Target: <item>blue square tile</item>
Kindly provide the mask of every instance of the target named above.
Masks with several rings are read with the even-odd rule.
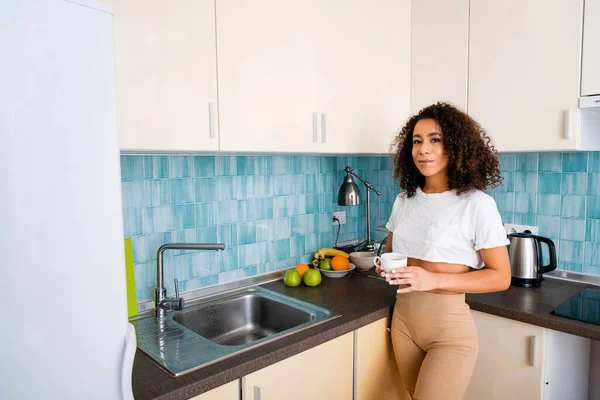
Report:
[[[193,158],[188,156],[169,156],[170,168],[170,178],[187,178],[192,176],[193,164]]]
[[[239,181],[239,177],[235,176],[219,176],[216,180],[216,200],[222,201],[227,200],[238,200]]]
[[[600,242],[585,242],[585,264],[588,265],[596,266],[600,267]]]
[[[584,243],[575,241],[564,240],[560,240],[559,248],[557,251],[557,255],[560,261],[564,261],[572,263],[583,263],[583,259]]]
[[[162,179],[158,180],[148,180],[144,181],[144,194],[145,204],[147,207],[151,207],[161,205],[170,204],[171,200],[170,180],[166,179]]]
[[[215,176],[232,176],[237,175],[237,162],[235,156],[216,156],[215,159]]]
[[[274,195],[287,195],[291,194],[291,179],[301,179],[301,177],[295,176],[290,177],[290,175],[279,175],[275,176],[270,177]]]
[[[140,180],[144,178],[144,167],[143,158],[139,156],[121,156],[120,160],[121,162],[121,178],[123,181],[130,180]]]
[[[194,202],[194,188],[193,183],[191,179],[170,179],[171,187],[171,204],[179,204],[190,203]]]
[[[591,173],[600,173],[600,151],[595,151],[597,152],[589,152],[588,168],[588,172]]]
[[[586,208],[585,215],[588,219],[591,218],[600,219],[600,196],[587,196],[586,199]]]
[[[309,214],[314,214],[319,213],[319,195],[315,194],[310,194],[312,195],[307,195],[305,196],[306,200],[306,213]]]
[[[304,236],[299,236],[291,238],[290,247],[290,256],[293,257],[299,257],[305,255],[305,240]]]
[[[585,218],[585,196],[580,196],[574,195],[572,196],[562,196],[561,205],[561,216],[568,218]]]
[[[270,219],[264,219],[256,222],[256,242],[270,241],[268,242],[273,241],[275,237],[275,227],[274,229],[275,224],[274,220]]]
[[[561,209],[561,196],[558,194],[537,194],[537,213],[542,215],[555,216],[559,216]]]
[[[319,234],[317,233],[310,233],[312,234],[307,234],[305,237],[305,251],[308,252],[316,253],[319,249]]]
[[[306,214],[306,197],[304,196],[290,196],[290,206],[292,210],[292,215],[302,215]]]
[[[131,237],[135,235],[140,235],[144,233],[144,227],[143,223],[144,219],[145,209],[141,208],[129,208],[123,210],[124,232],[125,238]]]
[[[251,156],[239,156],[236,158],[237,168],[237,175],[252,175],[257,174],[257,157]]]
[[[495,197],[496,203],[499,211],[504,212],[514,212],[515,202],[515,193],[496,193],[494,197]]]
[[[224,243],[226,247],[233,246],[237,245],[237,243],[232,243],[228,241],[227,242],[221,241],[217,239],[217,235],[218,235],[216,226],[209,227],[205,227],[196,229],[196,241],[199,243]],[[219,228],[223,226],[222,224]]]
[[[581,271],[585,274],[591,275],[595,275],[600,276],[600,266],[596,266],[584,265],[583,267],[583,271]]]
[[[271,159],[271,166],[270,175],[275,175],[290,174],[290,156],[273,156]]]
[[[127,208],[142,207],[145,205],[144,192],[144,188],[143,181],[126,181],[121,183],[122,191],[122,197],[123,209]]]
[[[561,193],[561,174],[557,173],[539,173],[538,178],[538,193],[559,194]]]
[[[523,193],[538,193],[538,174],[535,172],[515,172],[515,191]]]
[[[217,253],[217,262],[219,266],[219,273],[236,269],[239,267],[238,258],[239,247],[229,247],[224,250]]]
[[[144,178],[149,179],[168,178],[170,169],[169,168],[169,156],[143,156],[144,170]]]
[[[588,160],[588,152],[569,152],[567,153],[563,153],[562,166],[562,172],[587,172]]]
[[[305,183],[305,187],[306,193],[310,194],[322,192],[318,190],[317,177],[318,179],[317,175],[313,174],[306,174],[308,175],[303,175]]]
[[[157,233],[164,232],[172,230],[172,206],[159,206],[158,207],[146,208],[145,212],[144,233]]]
[[[257,241],[256,226],[255,221],[250,221],[252,222],[247,222],[239,223],[237,231],[238,237],[238,245],[242,245],[254,243]]]
[[[282,239],[278,240],[275,241],[275,246],[274,261],[279,261],[287,259],[290,257],[290,240],[291,239],[287,238],[286,239]]]
[[[216,160],[214,156],[197,156],[193,158],[194,172],[193,177],[207,177],[211,178],[216,176]]]
[[[318,233],[319,231],[319,214],[308,214],[306,215],[305,216],[306,234],[314,233]]]
[[[253,187],[253,197],[258,198],[270,197],[273,196],[273,189],[271,185],[272,182],[269,176],[261,175],[251,177],[253,178],[250,181]]]
[[[241,200],[245,199],[249,199],[254,197],[254,191],[253,182],[254,176],[238,176],[234,182],[237,186],[237,199]]]
[[[565,271],[576,272],[582,273],[583,269],[583,264],[581,263],[575,263],[563,261],[559,261],[558,264],[557,269]]]
[[[587,218],[586,221],[586,231],[585,240],[589,242],[600,242],[600,219],[591,219]],[[600,259],[599,261],[598,260],[600,266]]]
[[[577,194],[586,194],[587,188],[587,183],[588,173],[563,173],[562,176],[562,194],[566,194],[570,195]]]
[[[582,242],[585,240],[585,219],[577,219],[561,218],[560,235],[560,239],[566,239],[566,240]]]
[[[319,172],[324,173],[331,173],[335,171],[336,167],[336,161],[335,157],[330,157],[322,156],[324,157],[320,157],[320,167]]]
[[[512,172],[516,171],[516,154],[510,153],[500,153],[499,155],[500,169],[503,172]]]
[[[214,178],[209,178],[205,179],[193,179],[193,184],[195,195],[195,202],[208,202],[217,200],[217,180]]]
[[[587,194],[590,195],[600,196],[600,173],[590,173],[589,175],[588,173],[587,186]]]
[[[539,165],[538,170],[541,172],[562,172],[562,153],[539,153]]]
[[[275,239],[282,239],[291,237],[291,220],[287,216],[283,218],[278,218],[274,220]]]
[[[514,211],[517,213],[533,214],[536,213],[537,205],[537,197],[535,194],[515,193],[515,204]]]
[[[513,223],[522,225],[537,226],[537,216],[538,215],[534,214],[514,213],[513,218]]]
[[[320,233],[319,236],[319,248],[328,247],[333,247],[334,242],[333,233],[331,232],[327,232],[325,233]]]
[[[537,215],[537,222],[539,230],[540,235],[554,238],[558,238],[560,233],[560,217],[555,216]]]
[[[514,192],[515,190],[515,172],[509,172],[503,171],[502,174],[503,180],[501,185],[496,188],[497,193],[498,192]]]
[[[233,223],[228,223],[226,224],[219,224],[216,229],[216,240],[217,242],[225,244],[226,248],[235,247],[239,245],[238,240],[237,228],[237,224]]]
[[[520,153],[516,155],[516,171],[520,171],[537,172],[539,164],[539,153]]]
[[[291,235],[292,237],[299,236],[304,236],[306,233],[306,216],[304,215],[296,215],[291,217],[290,222],[291,220]]]
[[[290,196],[277,196],[273,198],[273,218],[279,218],[289,216],[291,215],[290,204]]]
[[[132,239],[132,247],[133,253],[134,263],[142,263],[148,261],[147,258],[146,236],[135,236],[130,239]]]
[[[258,203],[256,199],[252,199],[248,200],[242,200],[238,201],[238,206],[237,221],[243,222],[246,221],[250,221],[260,219],[259,216]]]
[[[332,214],[327,213],[325,214],[319,214],[319,229],[320,233],[329,232],[333,231],[333,225]]]
[[[195,228],[195,212],[193,204],[189,204],[185,205],[176,205],[172,207],[173,214],[172,218],[173,230],[178,230]]]
[[[198,203],[194,205],[195,209],[195,220],[196,222],[195,227],[198,228],[212,226],[216,226],[216,206],[215,208],[216,203],[210,202],[208,203]]]

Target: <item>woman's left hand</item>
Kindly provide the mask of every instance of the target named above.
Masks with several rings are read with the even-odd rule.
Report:
[[[438,289],[439,284],[435,273],[430,272],[420,267],[412,266],[407,266],[394,270],[390,273],[386,273],[385,276],[386,281],[391,285],[409,285],[396,291],[399,293],[405,293],[415,291],[428,291]]]

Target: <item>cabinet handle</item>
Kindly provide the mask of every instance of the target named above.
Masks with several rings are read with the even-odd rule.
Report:
[[[318,140],[318,114],[317,112],[313,112],[313,142],[317,142]]]
[[[261,398],[261,390],[259,386],[255,386],[254,389],[254,400],[260,400]]]
[[[529,337],[529,365],[533,367],[535,367],[535,362],[536,356],[535,358],[536,350],[536,336],[533,336]]]
[[[210,134],[210,138],[214,138],[215,136],[215,114],[214,116],[215,103],[211,102],[210,104],[209,102],[209,120]]]
[[[578,130],[578,123],[579,113],[578,115],[579,110],[575,109],[570,109],[565,111],[565,122],[564,131],[565,139],[573,139],[572,133],[573,129]]]
[[[322,135],[321,136],[321,140],[323,143],[326,142],[326,114],[322,114],[321,117],[321,131]]]

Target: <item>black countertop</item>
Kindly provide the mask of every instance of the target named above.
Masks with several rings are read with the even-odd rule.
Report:
[[[290,289],[280,281],[263,284],[265,288],[339,312],[342,316],[200,369],[174,379],[138,349],[136,353],[133,369],[132,383],[135,400],[156,399],[185,400],[280,361],[390,315],[395,301],[396,290],[371,272],[369,276],[359,273],[351,273],[341,279],[331,279],[324,277],[321,285],[314,288],[302,286]],[[475,295],[467,295],[467,302],[472,309],[600,341],[600,325],[582,322],[549,314],[559,305],[589,285],[547,278],[538,288],[526,288],[512,287],[505,292]]]

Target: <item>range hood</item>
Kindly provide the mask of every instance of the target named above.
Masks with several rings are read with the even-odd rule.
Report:
[[[593,95],[591,96],[581,96],[579,99],[579,109],[568,110],[565,119],[565,138],[569,139],[573,138],[570,132],[577,132],[579,139],[577,149],[584,150],[600,151],[600,95]]]
[[[579,98],[579,108],[582,109],[596,108],[597,110],[595,111],[600,111],[600,95],[595,95],[591,96],[584,96]]]

